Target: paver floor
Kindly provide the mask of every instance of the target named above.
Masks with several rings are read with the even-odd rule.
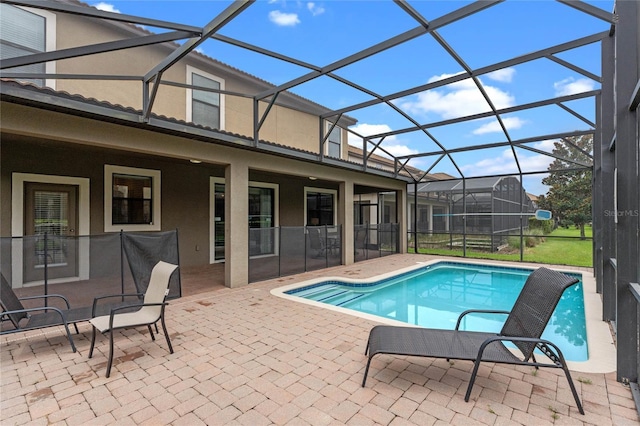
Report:
[[[472,366],[468,362],[386,356],[374,357],[366,388],[360,387],[365,363],[364,349],[368,332],[375,322],[282,299],[269,294],[273,288],[319,276],[368,277],[416,263],[417,255],[396,255],[390,257],[257,283],[242,288],[202,291],[172,302],[167,309],[167,324],[175,352],[169,355],[163,336],[152,342],[145,328],[123,331],[117,336],[114,365],[110,378],[105,378],[108,339],[99,336],[93,358],[87,359],[91,330],[88,324],[79,324],[81,335],[73,335],[79,352],[73,354],[63,333],[57,328],[2,337],[0,341],[1,380],[1,425],[99,425],[103,424],[142,425],[267,425],[271,424],[314,425],[346,424],[353,425],[451,424],[458,425],[538,425],[551,424],[636,425],[640,422],[629,388],[615,381],[615,373],[603,374],[573,373],[587,415],[579,414],[561,371],[511,366],[488,364],[482,366],[469,403],[463,399]]]

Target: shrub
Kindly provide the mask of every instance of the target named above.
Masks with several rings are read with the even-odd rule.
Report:
[[[542,230],[538,229],[529,229],[524,236],[523,239],[525,247],[534,247],[544,241],[544,234]],[[510,236],[508,239],[509,246],[516,249],[520,248],[520,236]]]
[[[543,237],[544,233],[541,229],[530,229],[527,234],[524,238],[526,247],[534,247],[544,241]]]
[[[552,232],[554,228],[554,220],[539,220],[532,216],[529,220],[529,230],[538,230],[536,229],[542,230],[543,234],[548,234]]]
[[[509,246],[515,249],[519,249],[520,247],[520,237],[518,236],[511,236],[508,238],[508,242]]]

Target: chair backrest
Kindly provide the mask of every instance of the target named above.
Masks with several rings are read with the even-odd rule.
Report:
[[[145,304],[152,303],[161,303],[165,301],[170,280],[172,274],[178,266],[160,260],[153,268],[151,274],[146,292],[145,291],[144,302]],[[160,312],[160,307],[150,307],[156,309]]]
[[[503,336],[540,338],[565,289],[578,282],[577,278],[569,276],[560,272],[541,267],[530,274],[507,319],[500,333]],[[514,342],[521,351],[528,360],[535,349],[535,343]]]
[[[22,310],[26,308],[22,304],[5,278],[4,275],[0,274],[1,287],[0,288],[0,304],[4,312],[11,311]],[[20,321],[28,316],[26,312],[22,312],[20,313],[15,313],[7,315],[15,328],[20,328],[19,323]]]

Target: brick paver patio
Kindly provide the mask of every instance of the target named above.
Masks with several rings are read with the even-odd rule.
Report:
[[[162,335],[153,343],[145,329],[124,331],[116,340],[114,367],[109,379],[104,378],[109,341],[99,336],[93,358],[87,359],[91,326],[80,323],[80,336],[74,336],[79,352],[73,354],[63,332],[58,328],[7,336],[1,338],[1,425],[41,425],[136,424],[147,425],[227,425],[310,424],[391,425],[414,424],[491,425],[495,424],[534,425],[555,424],[638,425],[639,419],[629,388],[615,381],[615,374],[573,373],[587,415],[579,414],[561,371],[488,364],[482,367],[469,403],[463,399],[472,366],[468,362],[385,356],[375,357],[366,388],[360,387],[365,364],[364,347],[372,321],[281,299],[270,294],[270,289],[319,276],[367,277],[416,263],[416,255],[398,255],[259,283],[238,289],[221,289],[195,294],[172,302],[167,309],[168,325],[175,353],[170,355]]]

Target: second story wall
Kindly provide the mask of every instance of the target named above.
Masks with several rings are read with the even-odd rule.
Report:
[[[164,60],[178,45],[171,42],[55,61],[47,64],[47,72],[62,74],[78,74],[97,75],[96,79],[67,79],[47,80],[47,85],[56,90],[121,105],[139,110],[143,108],[143,83],[139,81],[100,79],[99,76],[143,76]],[[198,91],[162,84],[154,101],[152,113],[250,137],[254,135],[254,103],[252,98],[202,91]],[[259,132],[259,138],[282,145],[312,152],[319,152],[320,115],[328,109],[290,93],[281,93],[277,103],[271,110]],[[67,14],[28,9],[22,9],[43,16],[47,31],[47,51],[65,49],[145,36],[151,34],[146,30],[132,25]],[[196,85],[231,92],[252,95],[274,87],[269,83],[198,53],[192,53],[162,73],[162,81]],[[347,132],[342,129],[332,135],[325,148],[325,155],[346,158],[347,146]],[[259,108],[261,118],[268,104],[260,101]],[[354,124],[356,120],[352,120],[345,125]]]

